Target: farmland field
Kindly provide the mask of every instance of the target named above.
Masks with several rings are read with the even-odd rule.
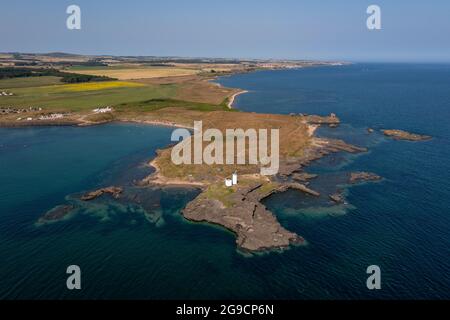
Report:
[[[124,68],[120,66],[114,67],[77,67],[69,69],[70,72],[89,75],[104,76],[121,80],[143,79],[148,78],[170,77],[177,76],[183,76],[197,74],[200,70],[184,68],[174,67],[140,67],[138,68],[134,67]]]
[[[202,65],[184,65],[151,66],[139,64],[122,63],[109,66],[67,66],[61,69],[55,69],[63,74],[68,72],[83,75],[112,77],[120,80],[95,81],[72,83],[63,83],[60,76],[44,76],[20,77],[0,80],[0,89],[13,95],[0,95],[0,108],[4,110],[0,115],[0,122],[6,125],[15,125],[53,123],[79,123],[88,124],[119,120],[139,119],[152,121],[167,109],[186,112],[195,111],[199,112],[220,111],[229,111],[227,104],[231,95],[237,90],[223,87],[211,82],[211,75],[202,74]],[[66,113],[63,120],[53,121],[54,120],[42,121],[39,117],[46,116],[50,113]],[[31,106],[37,109],[27,112],[26,117],[19,115],[14,111],[5,111],[10,108],[31,110]],[[114,111],[106,114],[98,114],[92,109],[108,107],[113,107]]]
[[[5,79],[0,80],[0,90],[3,89],[17,88],[30,87],[47,86],[57,84],[61,84],[60,78],[53,76],[43,76],[39,77],[21,77],[17,78]]]
[[[145,85],[133,83],[122,83],[118,81],[112,86],[107,83],[89,83],[35,87],[21,88],[16,88],[8,91],[15,93],[13,96],[6,96],[0,97],[0,106],[27,107],[41,107],[48,110],[71,111],[80,111],[110,105],[114,105],[122,103],[143,101],[153,99],[165,99],[173,97],[177,91],[174,85],[161,86],[155,85]]]
[[[51,92],[72,92],[89,91],[93,91],[109,89],[129,87],[140,87],[145,86],[141,84],[133,82],[117,81],[104,81],[100,82],[87,82],[71,84],[55,86],[52,86],[41,88],[47,90],[47,89]]]

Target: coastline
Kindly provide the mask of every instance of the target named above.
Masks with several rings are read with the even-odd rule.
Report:
[[[139,299],[150,295],[156,299],[219,298],[225,294],[223,288],[239,288],[228,292],[239,297],[310,299],[369,299],[373,296],[353,273],[363,274],[368,260],[406,249],[407,266],[402,259],[384,259],[382,268],[395,271],[391,280],[404,285],[400,291],[387,287],[380,291],[388,299],[424,299],[447,296],[447,278],[439,275],[449,261],[445,254],[446,207],[447,163],[444,158],[449,152],[445,142],[450,131],[431,125],[422,100],[409,104],[410,96],[399,96],[398,113],[389,111],[389,104],[373,109],[369,103],[361,108],[362,120],[352,114],[352,93],[352,76],[349,82],[341,85],[350,91],[337,91],[335,101],[322,110],[319,99],[293,105],[291,112],[313,114],[335,111],[343,123],[336,129],[323,125],[312,135],[323,138],[336,138],[370,148],[368,154],[331,154],[304,167],[304,172],[294,173],[290,178],[322,194],[319,198],[291,190],[270,195],[263,203],[286,229],[304,237],[309,246],[291,244],[287,247],[248,252],[235,244],[238,233],[220,223],[190,219],[181,210],[203,190],[199,187],[160,181],[154,185],[136,185],[156,170],[148,165],[157,157],[156,149],[169,147],[170,134],[177,126],[159,123],[159,115],[135,116],[136,121],[116,120],[83,130],[74,125],[59,129],[39,126],[3,131],[5,139],[13,135],[21,138],[15,143],[22,159],[38,159],[29,166],[7,159],[15,157],[8,141],[2,141],[6,191],[3,196],[13,204],[3,222],[5,238],[24,240],[20,250],[5,243],[4,252],[10,256],[32,256],[36,248],[51,248],[42,252],[42,260],[51,267],[59,258],[53,252],[64,252],[69,241],[88,254],[80,255],[79,266],[107,264],[106,276],[116,280],[117,288],[126,287],[139,275],[143,280],[138,289],[129,293]],[[106,153],[110,144],[122,150],[129,145],[127,141],[139,144],[143,152],[124,156],[100,169],[94,178],[76,185],[66,178],[61,192],[51,197],[33,197],[33,187],[43,195],[53,185],[44,183],[53,176],[39,169],[49,167],[43,156],[43,150],[50,160],[56,159],[63,169],[72,170],[70,159],[81,159],[80,163]],[[252,89],[249,95],[235,101],[233,108],[259,112],[267,104],[266,112],[277,112],[288,103],[275,97],[291,98],[291,89],[270,96],[259,92],[259,85],[249,85],[263,74],[221,81],[228,87]],[[393,127],[433,135],[434,141],[422,143],[403,141],[382,134],[381,129]],[[75,197],[96,188],[116,185],[125,187],[122,197],[116,200],[108,193],[91,202],[79,202]],[[51,216],[80,203],[80,207],[60,220],[48,221],[38,229],[32,224],[48,210]],[[49,148],[33,141],[64,142],[64,137],[80,141],[67,156],[61,156],[64,149]],[[350,183],[345,177],[358,170],[368,170],[382,176],[383,180]],[[103,291],[104,284],[100,281],[88,285],[97,290],[86,298],[115,298],[111,290]],[[149,272],[156,274],[162,270],[177,279],[174,283],[148,276]],[[369,90],[366,100],[362,89],[359,101],[375,100],[374,95],[385,93],[381,82],[379,90]],[[189,288],[192,277],[199,280],[200,293],[188,289],[179,291],[172,288]],[[30,281],[46,279],[45,269],[35,274],[31,265]],[[102,162],[94,161],[92,166],[83,165],[77,173],[86,175]],[[118,276],[117,265],[133,270],[131,277]],[[290,86],[274,73],[269,85]],[[59,295],[58,291],[48,290],[34,295],[49,298]],[[4,271],[16,268],[18,259],[8,259]],[[189,125],[188,122],[165,116],[163,120]],[[20,280],[30,270],[19,268],[16,279]],[[429,109],[437,102],[445,108],[445,100],[430,101]],[[32,295],[18,287],[16,295]],[[419,280],[410,284],[407,275],[414,276]],[[20,176],[25,176],[31,183],[23,185]],[[69,205],[54,211],[53,204]],[[264,282],[276,283],[265,291]],[[433,290],[416,290],[428,286],[434,283]],[[28,194],[29,202],[16,201]],[[417,221],[426,222],[428,228],[421,228]],[[103,250],[90,251],[93,243]],[[338,280],[329,268],[339,271]],[[311,174],[318,174],[316,179],[306,180]],[[158,162],[165,174],[165,162]],[[16,294],[4,288],[6,296]],[[107,141],[97,146],[92,141]],[[314,88],[320,91],[320,79]],[[57,166],[49,172],[61,172]],[[386,75],[391,74],[392,68],[386,68]],[[140,201],[147,212],[140,211]],[[426,257],[439,263],[430,264]],[[238,119],[247,120],[246,113]],[[446,95],[436,93],[436,99]],[[350,267],[341,261],[354,263]],[[177,178],[168,171],[167,176]]]
[[[309,146],[299,144],[305,150],[302,155],[292,153],[280,162],[280,170],[277,175],[282,181],[275,177],[265,181],[267,177],[258,175],[256,181],[252,179],[244,179],[244,173],[247,169],[240,171],[240,183],[231,194],[223,190],[223,170],[212,173],[200,168],[203,172],[197,176],[189,170],[179,171],[182,173],[169,178],[161,173],[169,168],[165,162],[157,163],[161,156],[160,152],[148,163],[156,170],[136,184],[143,187],[155,185],[163,187],[167,186],[193,187],[201,190],[201,194],[187,204],[182,211],[183,217],[191,221],[202,221],[220,225],[232,231],[237,235],[236,240],[237,247],[251,252],[267,251],[275,248],[283,249],[305,241],[301,236],[282,227],[275,215],[260,202],[270,194],[295,189],[302,193],[306,193],[313,196],[320,196],[317,192],[306,187],[307,182],[294,183],[290,180],[294,172],[303,172],[310,162],[321,158],[330,153],[344,151],[353,153],[366,151],[355,146],[349,145],[342,141],[315,138],[315,130],[322,124],[335,125],[339,124],[339,120],[333,113],[329,116],[260,114],[252,114],[246,125],[262,125],[269,127],[286,125],[295,133],[296,140],[307,139]],[[118,114],[119,119],[115,119],[113,114],[110,119],[97,122],[85,120],[83,114],[80,118],[72,120],[79,126],[86,126],[117,122],[141,123],[149,125],[193,129],[189,125],[183,124],[197,117],[204,118],[204,115],[186,110],[187,114],[181,118],[177,115],[184,110],[168,110],[154,113],[150,118],[142,114],[142,119],[138,119],[136,114],[128,118],[124,115]],[[245,117],[245,113],[237,113],[222,111],[216,118],[215,124],[218,128],[224,125],[234,125],[242,121],[238,115]],[[235,88],[235,93],[228,97],[227,106],[231,110],[237,96],[249,91]],[[57,124],[47,121],[38,125],[53,125]],[[27,127],[36,123],[22,123]],[[291,143],[287,149],[296,148]],[[170,144],[164,150],[170,150]],[[163,170],[158,165],[164,165]],[[212,119],[208,118],[211,125]]]
[[[233,94],[228,98],[229,100],[227,104],[227,106],[229,109],[233,109],[233,103],[234,103],[237,96],[242,94],[250,92],[247,90],[241,90]]]

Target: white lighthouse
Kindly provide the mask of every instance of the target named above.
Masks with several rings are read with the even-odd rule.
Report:
[[[238,177],[237,172],[234,172],[232,175],[232,184],[235,185],[238,183]]]

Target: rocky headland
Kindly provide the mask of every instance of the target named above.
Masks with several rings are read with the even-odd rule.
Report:
[[[291,245],[305,244],[303,237],[282,227],[274,215],[265,206],[261,201],[275,193],[284,192],[289,189],[295,190],[304,196],[319,197],[320,193],[308,187],[308,181],[318,176],[303,171],[310,163],[327,155],[339,152],[358,153],[367,151],[367,149],[349,144],[341,140],[320,138],[314,137],[314,132],[319,124],[326,125],[339,123],[339,119],[334,115],[326,117],[297,115],[285,116],[278,115],[276,125],[282,129],[292,125],[286,135],[289,139],[285,139],[280,147],[281,151],[278,174],[271,176],[263,176],[259,174],[259,168],[248,166],[238,168],[239,176],[239,183],[232,187],[224,186],[223,180],[229,172],[227,168],[215,167],[213,171],[210,166],[181,166],[167,170],[171,165],[167,159],[170,148],[166,150],[160,150],[157,157],[150,163],[156,168],[155,173],[143,180],[141,185],[184,184],[191,186],[196,185],[202,192],[182,209],[182,215],[188,220],[198,222],[205,222],[221,226],[233,232],[236,236],[237,247],[242,251],[253,252],[287,248]],[[176,171],[180,172],[176,176],[172,173]],[[306,143],[298,144],[302,139]]]

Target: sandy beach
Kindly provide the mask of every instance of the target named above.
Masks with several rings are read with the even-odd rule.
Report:
[[[233,104],[235,100],[235,99],[238,95],[243,94],[249,92],[246,90],[242,90],[240,91],[236,93],[235,93],[229,97],[229,100],[227,106],[230,110],[231,109],[233,108]]]

